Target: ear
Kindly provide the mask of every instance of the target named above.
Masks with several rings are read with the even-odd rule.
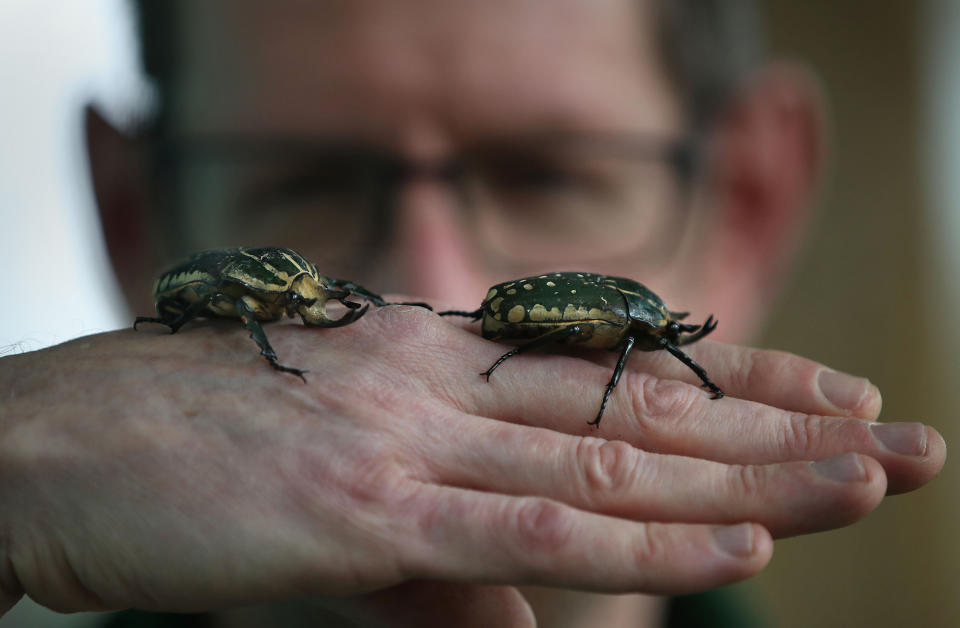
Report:
[[[716,213],[709,238],[714,271],[724,275],[714,279],[723,285],[733,316],[739,316],[748,330],[755,322],[742,315],[747,306],[758,315],[766,309],[796,252],[809,222],[825,156],[824,103],[819,84],[811,73],[798,66],[781,64],[764,68],[747,82],[719,120],[709,157],[708,180],[711,204]]]
[[[148,214],[146,184],[137,141],[114,127],[92,105],[85,108],[85,128],[92,185],[99,211],[104,238],[115,273],[131,305],[137,309],[150,308],[149,287],[156,269],[156,250]]]

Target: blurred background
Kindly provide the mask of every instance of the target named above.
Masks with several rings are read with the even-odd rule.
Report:
[[[776,309],[760,344],[797,352],[843,370],[869,377],[884,394],[883,420],[923,420],[940,430],[950,447],[960,439],[960,398],[957,383],[960,348],[960,51],[960,3],[954,1],[842,3],[824,1],[765,0],[764,4],[772,53],[806,60],[822,78],[831,102],[833,158],[818,217],[799,266]],[[960,626],[960,468],[949,458],[940,477],[918,492],[886,500],[869,518],[847,529],[777,542],[772,565],[750,585],[761,594],[780,626]]]
[[[960,353],[960,40],[960,2],[945,0],[840,3],[824,0],[761,0],[772,54],[805,61],[821,77],[831,102],[832,157],[816,224],[759,345],[796,352],[845,371],[869,377],[884,393],[884,420],[923,420],[939,429],[950,445],[960,441],[957,357]],[[116,123],[150,106],[150,92],[138,77],[127,8],[123,0],[2,0],[0,7],[0,264],[0,355],[37,349],[81,335],[126,326],[130,320],[113,285],[89,187],[81,123],[83,104],[95,100]],[[960,626],[960,467],[948,461],[940,478],[913,494],[891,498],[865,520],[846,529],[777,542],[773,562],[762,575],[736,588],[752,598],[776,626]],[[24,601],[0,622],[0,627],[91,625],[94,615],[57,616]]]

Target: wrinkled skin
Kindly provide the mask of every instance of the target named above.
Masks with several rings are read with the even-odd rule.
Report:
[[[0,419],[0,545],[7,554],[0,570],[0,599],[5,610],[25,592],[40,603],[61,611],[133,607],[188,611],[316,595],[320,604],[371,625],[417,625],[425,617],[463,625],[534,625],[528,605],[515,589],[481,583],[537,584],[607,592],[679,593],[724,585],[756,574],[770,560],[773,538],[845,526],[869,513],[886,494],[913,490],[933,478],[944,461],[944,442],[933,429],[917,423],[892,424],[878,431],[879,393],[864,380],[848,378],[850,407],[834,407],[817,388],[825,367],[795,356],[703,341],[690,348],[730,397],[712,402],[683,366],[651,354],[631,361],[600,430],[587,427],[597,396],[580,394],[576,382],[602,385],[610,371],[608,354],[518,356],[488,385],[476,373],[503,349],[422,308],[393,306],[372,311],[358,323],[338,330],[311,329],[287,322],[270,327],[277,348],[317,376],[307,383],[273,371],[249,350],[244,330],[220,323],[188,325],[177,334],[122,331],[79,339],[52,349],[0,360],[0,390],[6,391]],[[459,587],[424,579],[475,583]]]

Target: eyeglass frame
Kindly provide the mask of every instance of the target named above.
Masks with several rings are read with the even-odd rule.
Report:
[[[522,149],[575,142],[577,146],[602,148],[609,154],[617,153],[629,159],[660,160],[669,167],[680,192],[676,209],[686,214],[692,183],[700,172],[704,143],[701,136],[689,134],[672,137],[642,132],[621,132],[561,133],[537,135],[523,141],[495,141],[478,144],[460,155],[432,162],[420,163],[373,144],[336,136],[319,138],[288,135],[247,135],[235,133],[204,134],[176,137],[150,132],[144,134],[151,165],[162,181],[170,186],[173,173],[191,160],[228,157],[232,160],[259,159],[266,155],[278,155],[289,161],[320,163],[331,156],[352,158],[357,162],[379,165],[376,191],[384,194],[373,207],[379,219],[374,222],[381,227],[375,235],[375,241],[382,241],[386,236],[396,189],[412,179],[427,178],[446,183],[456,190],[462,206],[471,206],[462,181],[471,161],[462,155],[495,154],[490,148],[506,148],[515,155],[523,154]]]

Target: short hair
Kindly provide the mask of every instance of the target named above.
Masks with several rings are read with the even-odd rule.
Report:
[[[759,11],[752,0],[652,0],[661,57],[668,79],[672,82],[686,113],[687,121],[693,131],[703,130],[723,108],[727,100],[746,76],[758,66],[765,51],[765,44]]]
[[[658,45],[666,73],[677,93],[692,132],[700,131],[707,127],[743,78],[759,63],[764,47],[762,28],[758,11],[753,0],[651,0],[657,31]],[[178,28],[177,11],[179,4],[176,0],[133,0],[142,66],[147,77],[153,81],[157,89],[156,118],[153,123],[162,133],[170,113],[170,87],[179,68]]]

